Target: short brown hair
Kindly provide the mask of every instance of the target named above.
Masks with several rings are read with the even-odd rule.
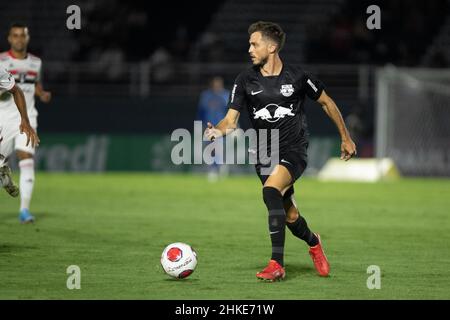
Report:
[[[248,29],[248,34],[250,35],[255,32],[261,32],[262,36],[268,38],[273,41],[277,44],[277,51],[281,51],[284,45],[286,38],[286,34],[278,24],[271,22],[263,21],[259,21],[250,25]]]

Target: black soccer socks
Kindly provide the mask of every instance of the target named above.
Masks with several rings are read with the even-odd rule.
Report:
[[[283,204],[283,198],[280,192],[276,188],[272,187],[263,187],[263,198],[268,210],[268,219],[269,229],[272,245],[272,259],[276,261],[283,267],[284,263],[283,259],[284,255],[285,233],[286,219],[286,215]]]
[[[301,216],[299,216],[297,220],[295,222],[291,223],[287,222],[286,224],[292,233],[297,237],[303,240],[311,247],[317,245],[319,242],[318,238],[313,234],[309,228],[305,219]]]

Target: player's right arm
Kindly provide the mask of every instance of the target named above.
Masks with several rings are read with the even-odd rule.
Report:
[[[237,128],[239,117],[241,112],[246,108],[247,104],[247,99],[245,87],[245,74],[241,73],[236,79],[232,90],[230,96],[229,104],[229,108],[227,113],[223,119],[215,126],[209,122],[207,123],[207,127],[205,131],[205,137],[211,141],[218,137],[223,136],[231,132]]]
[[[31,141],[31,146],[34,147],[38,145],[40,141],[35,131],[31,126],[29,120],[27,110],[25,98],[22,90],[18,86],[14,84],[12,88],[8,90],[13,96],[16,105],[21,117],[20,129],[20,133],[25,133],[27,137],[27,141],[26,145],[28,146]]]
[[[223,136],[231,132],[237,128],[238,120],[239,120],[240,112],[234,109],[229,108],[227,113],[223,119],[215,126],[209,122],[207,123],[207,127],[205,131],[205,136],[208,140],[212,141],[216,138]]]
[[[326,113],[332,120],[335,124],[341,136],[342,141],[341,146],[341,159],[347,161],[356,154],[356,147],[347,129],[339,109],[333,99],[326,94],[324,84],[319,80],[306,71],[302,78],[302,85],[305,89],[306,95],[311,99],[318,102]]]

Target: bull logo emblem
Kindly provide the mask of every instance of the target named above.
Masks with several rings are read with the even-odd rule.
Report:
[[[257,111],[255,107],[254,109],[253,107],[254,119],[258,119],[265,120],[272,123],[276,122],[280,119],[285,117],[286,116],[292,116],[296,115],[292,112],[293,108],[293,104],[290,105],[289,108],[280,106],[276,104],[269,104],[262,108],[258,110]],[[272,109],[272,114],[271,112]]]
[[[285,84],[287,85],[282,85],[280,91],[281,94],[286,97],[290,97],[294,92],[294,89],[292,84]]]
[[[262,118],[260,119],[264,120],[267,120],[272,118],[272,116],[267,108],[268,107],[266,107],[256,111],[255,107],[254,109],[253,107],[254,111],[254,119]]]

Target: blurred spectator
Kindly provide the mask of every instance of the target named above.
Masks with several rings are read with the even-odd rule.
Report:
[[[203,121],[206,126],[206,122],[210,122],[216,125],[220,120],[224,118],[227,111],[227,107],[229,95],[229,90],[224,88],[224,83],[223,78],[219,76],[214,76],[210,81],[209,88],[201,92],[198,107],[198,116],[197,118]]]
[[[358,144],[363,136],[364,135],[365,127],[363,119],[362,120],[363,109],[359,103],[353,110],[346,118],[345,121],[347,125],[348,130],[355,143]]]
[[[150,67],[152,71],[152,80],[158,83],[163,83],[171,79],[172,75],[173,75],[175,66],[174,66],[170,52],[164,47],[159,47],[150,57]]]
[[[216,76],[211,79],[209,88],[201,92],[198,107],[198,112],[197,119],[201,120],[205,128],[208,121],[215,125],[224,118],[227,111],[228,100],[230,92],[224,88],[224,83],[223,78],[219,76]],[[220,175],[226,174],[226,167],[223,163],[223,139],[219,138],[213,143],[218,143],[220,147],[218,151],[215,155],[215,160],[213,164],[209,166],[208,179],[213,182],[217,180]]]
[[[117,45],[111,44],[109,47],[101,51],[93,51],[90,57],[90,61],[92,61],[92,72],[98,74],[106,75],[106,79],[113,81],[120,79],[125,71],[125,67],[124,54],[122,50]]]
[[[353,108],[352,112],[345,118],[345,122],[347,126],[348,130],[354,141],[357,147],[359,157],[372,157],[374,153],[373,150],[373,145],[371,127],[368,118],[372,119],[372,117],[368,117],[369,111],[364,103],[358,102]]]
[[[195,51],[193,55],[194,55],[193,60],[205,62],[222,62],[226,61],[225,51],[223,42],[220,36],[213,32],[205,32],[201,37],[197,44],[193,49]]]

